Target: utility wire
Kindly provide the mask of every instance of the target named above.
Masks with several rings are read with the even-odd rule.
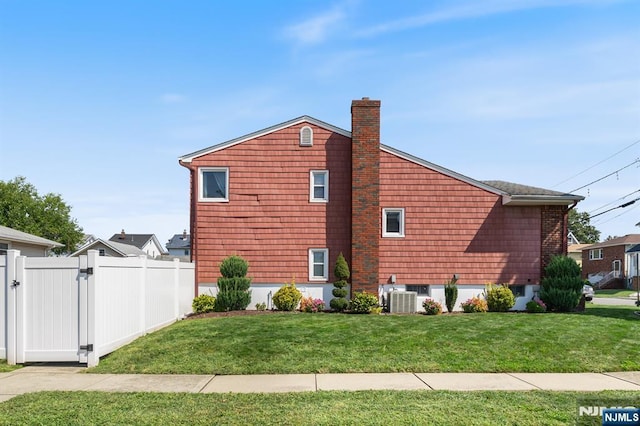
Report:
[[[587,184],[573,190],[569,191],[571,193],[578,191],[587,187],[593,184],[603,180],[635,164],[640,162],[640,158],[638,158],[629,164],[607,175],[591,182]]]
[[[591,214],[596,212],[602,209],[619,201],[623,200],[629,196],[638,192],[640,192],[640,189],[639,189],[635,191],[634,191],[619,198],[613,201],[603,205],[599,207],[588,212],[588,214]]]
[[[609,212],[615,210],[619,208],[624,208],[635,203],[636,201],[640,200],[640,196],[638,198],[622,204],[618,206],[604,211],[590,216],[590,219],[594,219],[593,218]]]
[[[596,221],[594,225],[600,225],[605,224],[619,217],[632,211],[640,205],[638,203],[631,208],[627,210],[626,210],[619,214],[603,221]]]
[[[558,183],[551,188],[555,188],[562,184],[571,180],[578,176],[582,175],[583,174],[601,164],[617,155],[626,150],[640,143],[640,139],[631,144],[610,156],[593,165],[582,171]]]

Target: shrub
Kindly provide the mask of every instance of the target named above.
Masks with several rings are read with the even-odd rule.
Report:
[[[442,305],[434,300],[429,298],[428,298],[423,301],[422,305],[425,310],[426,315],[438,315],[442,313]]]
[[[302,297],[302,293],[296,288],[295,283],[295,279],[292,279],[291,283],[287,283],[282,287],[274,294],[272,299],[276,309],[283,311],[294,311],[297,307]]]
[[[454,276],[449,282],[445,284],[444,290],[445,294],[445,304],[447,308],[448,312],[452,312],[455,306],[457,299],[458,293],[458,289],[456,284],[458,279]]]
[[[507,284],[496,286],[489,284],[486,291],[486,300],[489,312],[505,312],[512,308],[515,303],[515,297]]]
[[[195,314],[205,313],[214,311],[215,303],[215,297],[206,294],[202,294],[194,298],[192,304],[192,309]]]
[[[526,311],[530,313],[539,313],[546,312],[546,306],[544,302],[538,298],[537,297],[532,300],[526,303]]]
[[[461,304],[461,306],[464,312],[467,313],[488,312],[488,308],[486,300],[478,297],[474,297],[469,299]]]
[[[350,271],[347,263],[342,253],[340,253],[337,258],[334,270],[334,274],[337,279],[334,283],[334,289],[331,291],[334,297],[330,302],[330,307],[334,310],[339,312],[343,311],[348,307],[349,303],[346,297],[349,291],[345,288],[349,285],[347,281],[350,276]]]
[[[571,258],[567,256],[554,256],[545,269],[545,273],[544,277],[541,281],[540,298],[545,302],[548,310],[559,312],[568,312],[574,310],[577,306],[581,298],[584,282],[581,278],[580,266]]]
[[[361,292],[356,292],[349,303],[348,307],[351,313],[361,313],[366,314],[371,313],[373,308],[379,307],[378,299],[377,295],[363,291]]]
[[[300,310],[304,312],[311,313],[315,313],[319,312],[324,311],[325,307],[325,302],[321,299],[314,299],[310,296],[306,298],[302,298],[300,305]]]
[[[216,312],[217,311],[245,310],[250,303],[251,295],[250,289],[251,279],[245,276],[248,270],[248,262],[239,256],[234,255],[226,258],[221,262],[220,269],[221,277],[217,279],[218,291],[215,307]]]
[[[262,302],[261,303],[257,303],[255,306],[256,310],[261,311],[265,311],[266,309],[266,303]]]

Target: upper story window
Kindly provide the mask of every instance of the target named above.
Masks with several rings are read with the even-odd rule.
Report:
[[[310,202],[327,202],[329,198],[329,174],[328,170],[313,171],[313,169],[310,173]]]
[[[99,248],[98,250],[99,256],[106,256],[106,252],[104,248]]]
[[[8,243],[0,243],[0,255],[4,255],[7,254],[7,250],[9,249]]]
[[[199,201],[216,202],[228,202],[228,192],[229,172],[228,168],[199,168],[199,189],[200,187]]]
[[[312,146],[313,144],[313,132],[312,128],[308,126],[305,126],[300,129],[300,140],[299,145],[302,146]]]
[[[589,250],[589,260],[599,260],[603,259],[603,255],[601,247],[600,249],[595,249]]]
[[[386,208],[382,210],[382,228],[383,226],[382,235],[384,237],[404,237],[405,228],[404,219],[405,214],[403,208]]]
[[[309,281],[326,281],[328,278],[328,249],[324,248],[322,249],[309,249]]]

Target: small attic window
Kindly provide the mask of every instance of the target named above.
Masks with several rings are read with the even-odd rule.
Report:
[[[312,128],[308,126],[305,126],[300,129],[300,141],[299,145],[302,146],[313,146],[313,132]]]

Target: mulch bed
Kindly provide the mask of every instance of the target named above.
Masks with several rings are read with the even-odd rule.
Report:
[[[200,314],[194,314],[188,315],[186,319],[196,319],[216,317],[230,317],[237,316],[260,315],[267,315],[277,313],[283,313],[283,311],[263,310],[265,311],[251,310],[236,310],[238,311],[215,312],[211,312]]]

